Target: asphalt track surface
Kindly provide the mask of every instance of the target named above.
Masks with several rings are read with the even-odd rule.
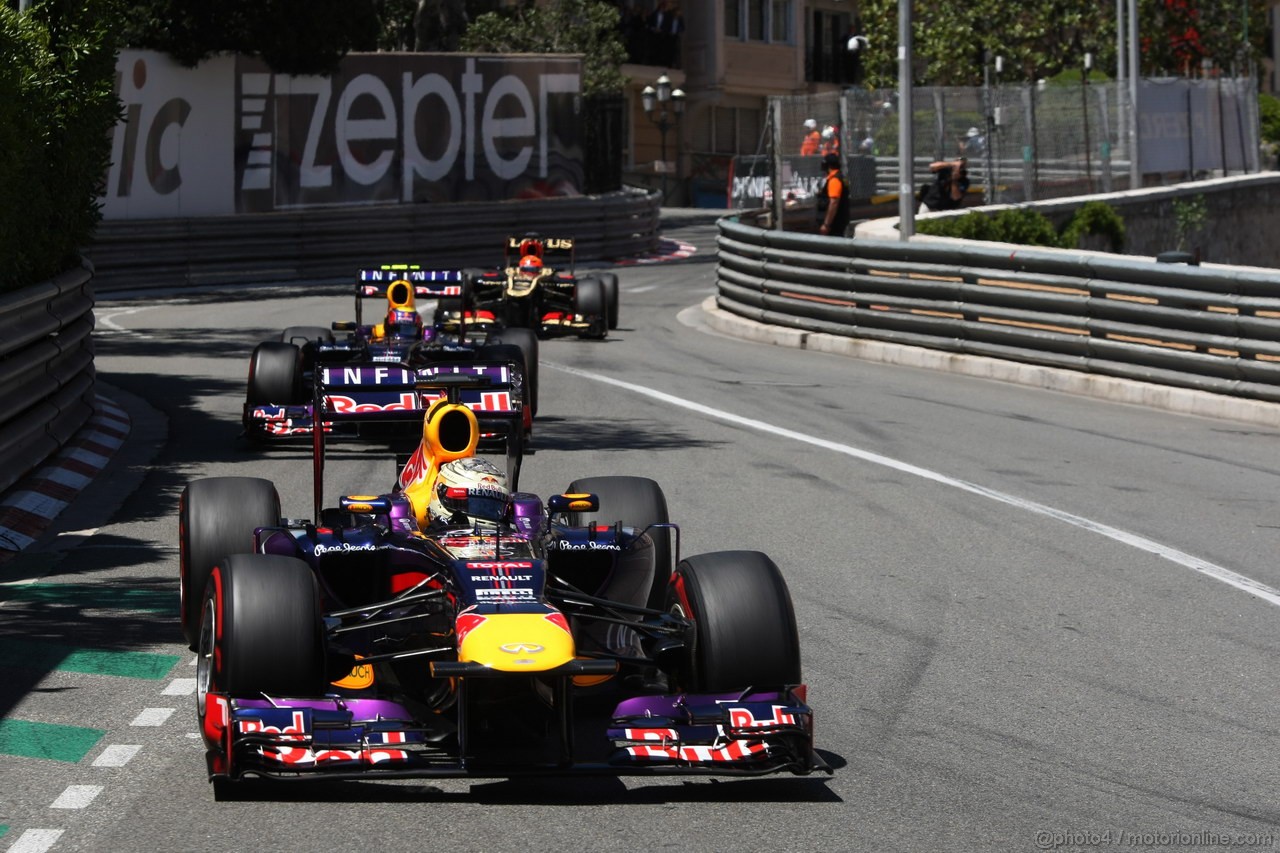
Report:
[[[96,358],[105,393],[131,416],[130,436],[112,462],[34,546],[0,568],[0,851],[416,850],[501,851],[640,849],[872,851],[1272,848],[1279,823],[1280,703],[1276,703],[1280,610],[1266,591],[1280,589],[1280,430],[750,342],[711,332],[699,305],[714,289],[714,228],[700,224],[668,233],[699,248],[684,261],[621,268],[622,326],[606,342],[544,341],[536,453],[526,460],[521,487],[546,494],[581,476],[640,473],[663,483],[687,554],[729,548],[763,549],[782,566],[795,602],[819,748],[836,770],[834,777],[485,780],[256,787],[234,800],[214,800],[195,727],[191,658],[177,629],[176,499],[189,478],[244,473],[273,479],[291,516],[310,515],[310,468],[305,448],[251,451],[237,437],[249,350],[288,324],[320,324],[350,316],[350,298],[336,287],[100,298]],[[386,489],[393,475],[387,460],[352,449],[338,454],[328,473],[335,490]],[[1232,575],[1261,585],[1253,592],[1223,581]]]

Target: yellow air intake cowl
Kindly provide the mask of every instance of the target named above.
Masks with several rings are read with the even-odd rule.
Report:
[[[442,398],[431,405],[424,416],[422,440],[400,473],[400,485],[413,508],[418,524],[425,527],[428,523],[427,510],[440,466],[448,462],[474,455],[479,439],[479,426],[474,414],[466,405],[449,403]]]
[[[423,443],[425,452],[429,452],[438,465],[475,454],[479,438],[478,422],[472,410],[463,404],[451,404],[440,399],[431,405],[424,416]]]
[[[390,310],[415,311],[415,291],[413,285],[405,279],[393,281],[389,286],[386,294]]]

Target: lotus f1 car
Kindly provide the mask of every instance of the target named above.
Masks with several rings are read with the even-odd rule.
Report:
[[[574,240],[569,238],[542,239],[535,236],[508,237],[503,268],[469,276],[465,284],[461,307],[464,314],[481,322],[487,319],[508,328],[531,328],[541,337],[569,335],[601,339],[618,326],[618,279],[612,273],[602,273],[579,277],[574,273]]]
[[[453,401],[474,379],[447,382],[449,397],[432,405],[424,417],[421,442],[390,493],[343,495],[335,507],[321,507],[324,433],[315,431],[316,520],[281,519],[278,493],[267,480],[233,476],[192,481],[183,493],[180,512],[181,628],[198,657],[196,708],[211,779],[222,786],[249,777],[295,780],[407,777],[506,777],[529,774],[700,773],[738,775],[831,771],[813,748],[812,712],[806,702],[795,618],[785,582],[773,560],[755,551],[716,552],[679,559],[679,529],[668,520],[664,495],[654,480],[632,477],[581,478],[547,500],[504,486],[496,474],[459,486],[450,472],[498,470],[475,454],[479,428],[473,411]]]
[[[453,322],[446,327],[426,325],[416,307],[416,298],[455,300],[462,294],[464,275],[459,270],[426,270],[414,265],[385,265],[381,268],[360,270],[355,289],[355,321],[335,321],[330,328],[296,326],[285,329],[280,340],[257,345],[251,358],[243,416],[245,435],[251,440],[269,440],[310,436],[316,422],[309,393],[318,369],[336,378],[325,383],[336,388],[333,408],[373,413],[408,409],[421,415],[427,401],[407,392],[392,395],[381,385],[400,382],[399,374],[388,365],[417,370],[487,373],[494,380],[487,392],[470,394],[462,401],[482,412],[506,416],[512,409],[501,402],[501,392],[516,393],[515,405],[521,410],[527,444],[537,404],[538,341],[532,331]],[[386,298],[387,312],[381,323],[363,323],[363,302],[370,297]],[[521,388],[516,392],[512,382],[501,383],[494,366],[517,364]],[[349,435],[369,433],[386,438],[384,427],[375,421],[344,431]],[[334,331],[347,333],[335,339]]]

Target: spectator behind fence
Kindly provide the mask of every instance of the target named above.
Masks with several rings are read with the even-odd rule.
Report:
[[[967,131],[964,139],[961,140],[961,146],[962,150],[967,157],[979,156],[985,152],[986,140],[977,127],[970,127]]]
[[[800,156],[818,156],[819,152],[820,138],[820,133],[817,128],[817,123],[815,119],[809,118],[804,121],[804,135],[800,149]]]
[[[839,136],[840,137],[838,128],[834,126],[828,125],[822,130],[820,140],[819,149],[819,153],[825,156],[827,154],[839,154],[840,150]]]
[[[958,209],[962,206],[964,195],[969,186],[966,157],[961,157],[955,160],[933,161],[929,167],[934,176],[933,181],[921,187],[919,198],[920,202],[919,213]]]

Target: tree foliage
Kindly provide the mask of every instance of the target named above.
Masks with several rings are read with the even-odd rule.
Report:
[[[114,87],[119,11],[115,0],[43,0],[24,15],[0,5],[0,97],[0,259],[0,291],[38,282],[74,265],[78,250],[89,242],[100,215],[99,195],[110,154],[109,131],[121,114]]]
[[[130,9],[124,19],[124,40],[128,46],[163,51],[187,67],[219,53],[236,53],[260,57],[275,71],[292,74],[331,74],[347,52],[375,50],[382,28],[382,0],[197,0],[130,0]]]
[[[1084,53],[1092,54],[1094,68],[1112,72],[1116,63],[1116,21],[1114,0],[1024,0],[1015,4],[1002,0],[970,0],[966,3],[913,3],[913,77],[916,85],[973,86],[983,83],[984,58],[1003,56],[1003,82],[1021,82],[1056,77],[1065,71],[1082,70]],[[1212,57],[1217,67],[1244,72],[1246,59],[1257,61],[1266,35],[1263,6],[1238,0],[1139,0],[1140,66],[1143,76],[1199,74],[1201,60]],[[897,85],[898,0],[862,0],[861,18],[869,45],[863,55],[867,86],[874,89]],[[1251,19],[1241,20],[1246,8]]]
[[[477,17],[468,29],[461,43],[462,50],[495,53],[546,53],[579,54],[583,55],[583,94],[588,95],[618,93],[626,82],[619,68],[626,59],[626,49],[617,30],[617,7],[601,0],[552,0],[545,6],[525,6],[514,10],[489,13]]]

